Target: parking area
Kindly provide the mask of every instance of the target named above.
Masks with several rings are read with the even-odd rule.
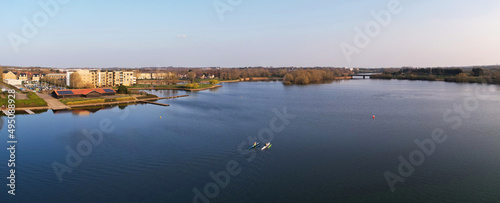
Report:
[[[49,84],[45,82],[31,81],[27,81],[29,82],[24,83],[22,87],[20,88],[21,90],[32,91],[40,93],[44,92],[45,93],[52,92],[50,91],[57,90],[63,90],[67,88],[62,86],[57,86]]]

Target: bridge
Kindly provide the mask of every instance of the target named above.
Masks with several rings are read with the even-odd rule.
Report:
[[[370,78],[371,75],[375,73],[367,73],[365,74],[356,74],[348,75],[352,78],[350,79],[361,79],[359,78],[353,78],[356,77],[362,77],[364,79],[368,78],[366,77]]]

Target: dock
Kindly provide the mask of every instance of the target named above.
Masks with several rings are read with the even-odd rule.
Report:
[[[163,97],[157,98],[158,100],[163,99],[171,99],[175,98],[186,97],[190,95],[179,95],[177,96]]]
[[[34,112],[29,109],[24,110],[29,114],[31,115],[36,114]]]
[[[140,101],[142,102],[152,104],[163,106],[171,106],[169,104],[157,103],[158,102],[144,101]]]

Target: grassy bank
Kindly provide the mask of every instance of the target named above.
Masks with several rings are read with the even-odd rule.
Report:
[[[39,97],[33,92],[28,92],[27,95],[28,99],[15,99],[15,104],[16,108],[36,107],[46,107],[47,105],[47,103],[43,99]],[[4,92],[3,94],[2,92],[2,97],[0,100],[0,104],[3,105],[7,106],[8,104],[8,93]]]
[[[16,108],[33,107],[43,107],[47,106],[47,105],[46,101],[39,97],[33,92],[28,92],[27,95],[28,99],[22,100],[16,100]]]

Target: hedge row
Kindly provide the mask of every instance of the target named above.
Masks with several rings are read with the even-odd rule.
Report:
[[[94,99],[96,100],[91,100],[79,101],[71,102],[67,102],[66,105],[75,105],[86,104],[99,103],[103,103],[106,101],[103,99]]]
[[[121,97],[119,98],[115,98],[116,101],[123,101],[136,100],[136,98],[134,97]]]

